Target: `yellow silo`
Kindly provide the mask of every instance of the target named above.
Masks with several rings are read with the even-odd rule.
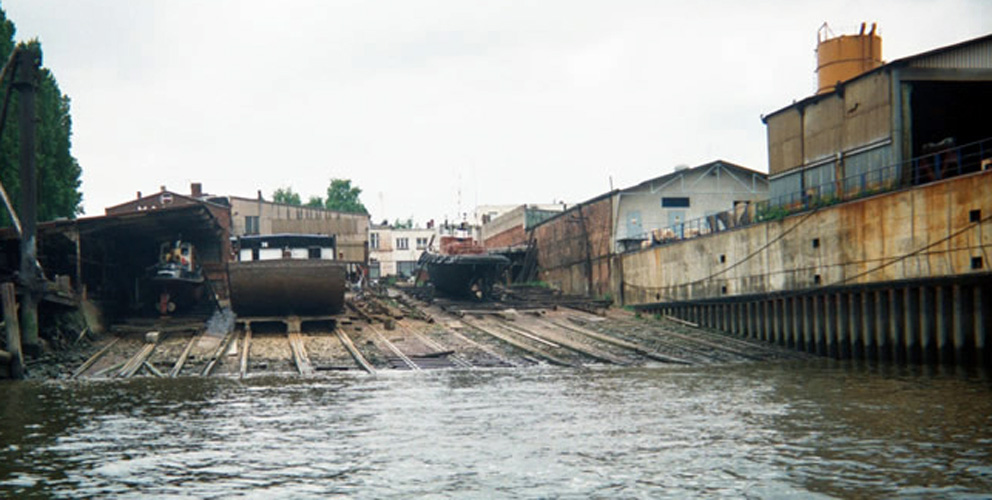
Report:
[[[824,23],[818,32],[817,58],[818,94],[834,91],[838,83],[846,81],[882,65],[881,37],[876,32],[876,23],[872,24],[870,32],[865,34],[866,24],[862,22],[860,33],[856,35],[833,36],[828,25]]]

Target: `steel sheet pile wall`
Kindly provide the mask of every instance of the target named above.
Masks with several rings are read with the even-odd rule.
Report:
[[[670,314],[708,326],[830,356],[990,365],[990,258],[992,254],[992,171],[985,171],[925,186],[825,208],[778,221],[623,255],[626,302],[647,310]]]
[[[615,193],[611,193],[574,207],[561,214],[545,221],[535,227],[534,232],[538,250],[538,260],[540,268],[540,279],[560,289],[566,294],[587,295],[603,297],[611,293],[612,267],[612,224]]]

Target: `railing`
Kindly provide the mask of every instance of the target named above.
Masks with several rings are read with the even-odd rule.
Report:
[[[944,142],[930,146],[934,151],[904,162],[887,165],[775,198],[740,205],[734,209],[668,226],[638,235],[627,236],[630,241],[640,239],[651,246],[661,245],[762,222],[782,219],[786,216],[856,199],[896,190],[914,185],[924,184],[969,173],[992,169],[992,137],[957,147]],[[623,249],[623,251],[634,251],[644,246]]]

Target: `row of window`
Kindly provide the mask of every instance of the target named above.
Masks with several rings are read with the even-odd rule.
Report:
[[[409,237],[400,237],[395,239],[395,248],[399,250],[409,250]],[[371,249],[380,249],[380,235],[377,233],[370,233],[370,237],[369,244]],[[415,239],[416,249],[421,250],[426,249],[428,242],[428,238],[424,237],[418,237]]]

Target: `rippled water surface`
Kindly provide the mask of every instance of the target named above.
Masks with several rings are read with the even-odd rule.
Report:
[[[363,498],[636,497],[972,497],[992,494],[992,389],[987,377],[970,374],[817,362],[696,368],[570,369],[404,372],[378,375],[340,374],[305,380],[297,378],[138,380],[118,382],[0,383],[0,497],[169,497]]]

